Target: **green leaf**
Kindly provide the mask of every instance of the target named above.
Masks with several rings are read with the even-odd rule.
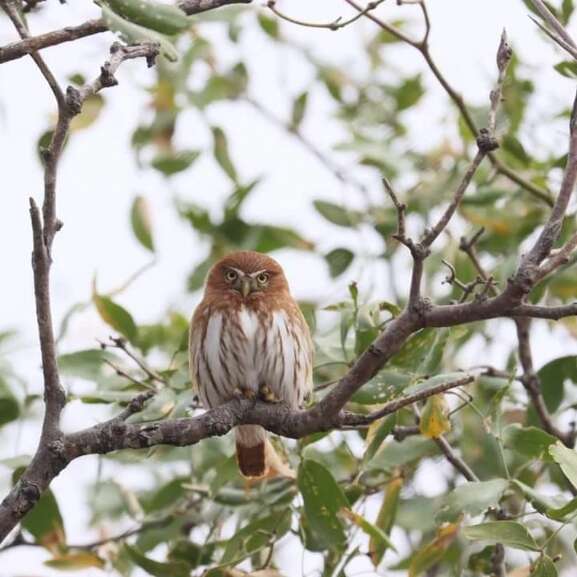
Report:
[[[426,379],[417,380],[413,377],[412,384],[404,389],[404,395],[410,395],[430,389],[434,389],[439,386],[446,383],[459,381],[470,376],[464,372],[455,372],[451,373],[444,373],[433,376]]]
[[[364,468],[372,459],[375,455],[385,439],[391,432],[396,422],[395,415],[390,415],[382,419],[373,422],[369,427],[366,439],[367,446],[361,463],[361,467]]]
[[[152,234],[149,209],[148,204],[145,198],[141,196],[137,196],[133,202],[131,210],[131,222],[133,233],[142,246],[153,253],[155,250]]]
[[[534,565],[530,573],[530,577],[557,577],[558,573],[556,567],[551,558],[546,555],[541,555],[537,560]]]
[[[495,544],[500,543],[504,545],[519,549],[537,551],[539,548],[534,539],[527,529],[522,525],[516,522],[510,521],[493,521],[463,528],[463,535],[468,539],[476,541],[482,541]]]
[[[220,127],[212,127],[213,141],[213,152],[215,159],[221,168],[230,179],[236,184],[238,184],[238,177],[236,169],[229,155],[228,143],[226,135]]]
[[[396,102],[397,111],[403,111],[415,105],[421,98],[426,93],[422,83],[420,74],[406,80],[392,91],[392,94]]]
[[[512,485],[520,490],[529,503],[538,511],[546,515],[548,510],[555,510],[555,504],[550,497],[540,494],[531,487],[522,482],[515,479],[516,480],[512,480]]]
[[[125,543],[124,548],[132,561],[150,575],[154,577],[189,577],[190,573],[190,569],[186,563],[179,561],[165,563],[156,561],[149,558],[144,555],[136,549]]]
[[[149,497],[143,500],[142,505],[144,510],[147,514],[154,513],[167,508],[174,504],[186,494],[182,484],[188,480],[183,477],[179,477],[172,480],[156,489]]]
[[[307,106],[308,100],[308,92],[303,92],[296,98],[293,104],[291,115],[291,123],[290,125],[293,130],[297,130],[301,125],[306,113]]]
[[[428,357],[433,346],[436,341],[438,328],[425,328],[415,334],[407,341],[396,355],[390,361],[393,366],[415,371],[415,367],[420,367]]]
[[[368,405],[384,403],[398,396],[413,380],[412,376],[399,372],[385,370],[381,371],[352,396],[351,400],[356,403]]]
[[[238,185],[228,197],[226,200],[224,208],[224,220],[228,220],[238,218],[241,208],[249,196],[260,183],[260,179],[254,179],[254,180],[245,185]]]
[[[385,494],[375,524],[379,528],[388,536],[389,536],[394,523],[397,512],[400,497],[400,493],[403,485],[403,478],[400,476],[396,476],[387,483]],[[369,542],[369,554],[374,566],[377,567],[381,561],[387,548],[389,547],[387,543],[380,540],[371,538]]]
[[[380,470],[389,471],[399,466],[403,466],[426,457],[433,456],[439,452],[437,445],[432,440],[417,436],[406,438],[403,442],[391,441],[386,443],[367,466],[367,470]]]
[[[436,537],[425,546],[416,552],[411,561],[409,569],[409,577],[416,577],[420,575],[428,569],[439,562],[443,557],[448,548],[455,538],[458,532],[459,526],[455,524],[446,524],[438,529]]]
[[[524,427],[515,423],[505,428],[503,432],[503,440],[505,447],[531,458],[540,458],[544,455],[548,458],[549,447],[557,441],[557,438],[536,427]]]
[[[20,406],[16,398],[11,391],[8,381],[6,380],[0,374],[0,427],[19,418],[20,414]]]
[[[212,564],[215,545],[210,542],[203,546],[188,540],[188,538],[181,538],[172,545],[167,557],[171,562],[180,561],[187,563],[190,568],[194,568],[200,565],[208,565]]]
[[[151,162],[151,166],[168,177],[181,172],[187,169],[197,160],[201,153],[199,150],[183,150],[178,152],[163,152],[154,157]]]
[[[572,355],[555,359],[545,365],[538,371],[537,375],[541,383],[542,393],[548,409],[551,412],[555,412],[560,406],[564,396],[564,383],[568,380],[577,385],[577,356]]]
[[[435,332],[433,341],[430,348],[425,357],[420,364],[417,372],[422,375],[430,375],[436,372],[440,367],[442,363],[444,352],[448,343],[451,332],[451,328],[438,328]]]
[[[446,495],[443,499],[441,507],[436,516],[436,520],[441,523],[449,521],[453,522],[463,513],[467,513],[473,516],[478,515],[489,508],[497,505],[508,485],[508,481],[504,479],[494,479],[494,480],[479,482],[471,482],[461,485]]]
[[[80,551],[82,552],[68,553],[58,555],[52,559],[45,561],[45,565],[57,569],[64,571],[76,571],[80,569],[84,569],[93,567],[101,569],[104,569],[105,565],[105,561],[100,557],[94,553],[87,551]]]
[[[563,472],[574,487],[577,487],[577,452],[573,449],[569,449],[559,441],[554,445],[550,446],[549,453],[554,460],[559,464]]]
[[[335,481],[328,469],[316,461],[306,459],[301,462],[298,472],[297,484],[303,498],[305,512],[311,529],[326,548],[342,547],[346,541],[346,536],[343,525],[338,516],[340,509],[349,507],[348,501],[340,486]]]
[[[431,438],[437,438],[443,434],[451,431],[451,423],[449,417],[449,408],[443,394],[437,394],[428,398],[423,409],[419,423],[419,430],[424,437]]]
[[[568,78],[573,79],[577,78],[577,62],[572,60],[570,61],[564,61],[560,62],[553,67],[558,72],[563,76]]]
[[[386,533],[379,527],[369,522],[362,516],[347,508],[343,508],[341,511],[341,515],[359,527],[366,535],[370,537],[370,541],[385,549],[390,548],[397,551],[394,545],[391,541]]]
[[[310,241],[302,237],[299,233],[292,229],[267,225],[250,225],[251,233],[251,249],[260,252],[271,252],[283,248],[291,248],[308,251],[314,249],[314,244]]]
[[[346,208],[330,202],[320,200],[316,200],[313,204],[318,213],[330,222],[336,225],[349,228],[350,227],[355,227],[361,220],[359,213],[345,209]]]
[[[86,349],[71,353],[60,355],[57,360],[60,371],[62,375],[66,376],[83,378],[89,380],[95,380],[102,376],[103,369],[106,365],[105,361],[115,359],[114,355],[108,351],[101,349]]]
[[[187,290],[191,292],[195,292],[202,287],[205,281],[207,275],[211,267],[214,263],[214,259],[209,256],[209,257],[197,265],[193,271],[189,275],[187,279]]]
[[[103,321],[124,336],[130,341],[134,341],[137,334],[137,327],[132,317],[128,311],[113,301],[108,297],[96,294],[93,294],[93,301],[99,314]]]
[[[22,521],[22,527],[34,537],[35,542],[52,551],[59,551],[66,541],[65,531],[58,504],[51,490],[47,490],[42,495],[33,509],[26,515]],[[13,478],[17,478],[23,471],[21,469],[14,472]]]
[[[531,161],[531,157],[527,153],[523,145],[515,136],[508,134],[502,138],[501,146],[502,150],[506,151],[509,155],[517,161],[519,165],[526,167],[530,165]]]
[[[123,19],[103,4],[100,4],[103,18],[108,28],[112,31],[118,33],[121,38],[130,44],[141,42],[150,42],[159,44],[161,53],[167,60],[174,62],[178,60],[178,52],[168,37],[160,33],[138,25]]]
[[[129,21],[145,28],[155,30],[162,33],[170,35],[176,34],[185,30],[191,26],[192,20],[188,18],[185,12],[176,6],[168,4],[164,4],[148,0],[106,0],[106,2],[115,13]]]
[[[349,250],[345,248],[336,248],[331,251],[324,257],[328,265],[331,278],[336,278],[345,272],[349,267],[354,259],[354,254]]]
[[[237,530],[232,538],[228,540],[226,547],[220,562],[223,565],[235,565],[243,559],[268,546],[284,535],[290,529],[291,517],[291,513],[289,509],[285,509],[272,515],[252,521],[239,530]]]
[[[563,0],[561,7],[561,21],[564,25],[568,24],[574,10],[574,0]]]
[[[279,27],[278,20],[271,18],[266,15],[260,10],[257,14],[257,20],[260,27],[265,33],[268,36],[274,40],[279,40],[280,35],[279,32]]]
[[[574,498],[563,506],[556,508],[550,508],[546,509],[545,514],[549,517],[556,520],[561,521],[563,520],[577,511],[577,498]]]

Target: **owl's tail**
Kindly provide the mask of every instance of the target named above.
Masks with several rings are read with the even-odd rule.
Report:
[[[256,478],[265,476],[268,472],[267,455],[267,433],[263,427],[255,425],[242,425],[235,428],[237,458],[240,471],[243,476],[250,478]]]

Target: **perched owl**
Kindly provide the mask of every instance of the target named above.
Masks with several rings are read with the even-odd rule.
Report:
[[[312,367],[313,347],[309,329],[297,304],[289,292],[289,287],[281,266],[273,258],[257,252],[243,251],[229,254],[214,265],[208,274],[203,299],[194,312],[190,327],[189,350],[191,379],[205,408],[213,408],[239,396],[250,398],[258,397],[282,402],[294,409],[300,407],[312,386]],[[244,425],[235,428],[237,456],[240,470],[245,477],[259,477],[267,474],[269,449],[266,432],[261,426]]]

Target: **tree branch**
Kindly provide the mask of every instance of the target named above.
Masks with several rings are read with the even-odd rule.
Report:
[[[72,41],[88,36],[107,31],[107,27],[102,19],[94,19],[77,26],[69,26],[59,30],[52,31],[32,37],[0,47],[0,63],[11,61],[48,47]]]
[[[373,10],[386,0],[375,0],[368,3],[365,9],[349,19],[343,20],[341,16],[332,21],[323,23],[303,21],[289,16],[283,13],[276,8],[276,0],[268,0],[266,5],[277,17],[290,23],[305,27],[325,29],[336,31],[353,23],[359,19],[365,14]]]
[[[431,26],[426,9],[424,10],[425,20],[425,32],[422,40],[414,40],[386,22],[365,9],[354,0],[344,0],[358,12],[364,12],[364,17],[370,19],[378,26],[398,39],[419,51],[433,74],[439,83],[458,109],[460,114],[474,137],[479,138],[480,132],[462,96],[454,89],[441,72],[430,53],[429,38]],[[494,168],[501,174],[520,186],[535,197],[549,205],[553,204],[548,191],[542,189],[508,167],[491,151],[488,156]]]
[[[525,316],[516,320],[517,336],[519,344],[519,359],[523,370],[523,374],[520,380],[526,390],[537,413],[540,422],[544,430],[558,438],[567,446],[571,448],[574,443],[573,435],[564,433],[555,426],[552,420],[542,395],[539,379],[534,369],[533,359],[530,342],[530,319]]]
[[[76,26],[69,26],[33,37],[26,38],[18,42],[11,43],[0,48],[0,63],[11,61],[33,53],[39,50],[107,31],[109,30],[103,19],[93,19]],[[184,0],[178,4],[186,14],[192,15],[234,4],[249,4],[253,0]]]
[[[577,45],[565,28],[558,20],[555,16],[544,3],[542,0],[529,0],[530,4],[534,7],[546,23],[553,29],[553,33],[546,29],[544,31],[549,35],[575,59],[577,60]]]
[[[58,107],[58,117],[49,147],[44,153],[44,197],[41,216],[40,211],[33,199],[29,200],[33,235],[33,248],[32,259],[37,320],[43,369],[45,410],[40,440],[34,457],[10,493],[0,504],[0,541],[17,523],[36,503],[51,481],[68,463],[65,442],[59,423],[66,399],[59,377],[50,302],[50,285],[51,249],[55,234],[63,225],[56,217],[56,182],[58,165],[72,118],[80,112],[85,99],[105,87],[116,84],[113,74],[123,60],[145,56],[150,65],[159,51],[156,45],[145,44],[127,47],[115,43],[111,49],[110,59],[102,67],[100,76],[91,84],[80,89],[69,87],[65,95],[40,55],[34,52],[30,54],[55,96]],[[2,0],[0,4],[9,16],[21,37],[27,38],[28,34],[11,0]],[[137,410],[140,404],[126,410]]]
[[[570,447],[574,446],[574,439],[571,433],[564,433],[556,427],[552,421],[541,392],[541,385],[534,370],[533,359],[530,344],[530,317],[537,311],[551,315],[546,318],[556,318],[553,314],[555,310],[571,310],[573,314],[577,314],[577,305],[572,305],[557,307],[541,307],[534,305],[522,305],[516,309],[519,314],[514,318],[519,346],[519,359],[524,373],[519,380],[523,385],[535,409],[543,429],[560,439],[563,443]],[[481,278],[489,279],[476,254],[475,244],[484,230],[480,229],[469,242],[462,237],[459,248],[468,255]],[[496,289],[492,286],[491,290],[496,293]]]

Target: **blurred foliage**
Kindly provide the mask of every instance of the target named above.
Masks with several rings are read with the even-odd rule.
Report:
[[[392,431],[416,425],[410,407],[376,422],[365,430],[317,434],[285,445],[288,462],[297,471],[296,479],[274,478],[248,483],[239,476],[229,438],[208,439],[191,449],[166,447],[101,457],[119,470],[136,467],[149,488],[134,488],[119,475],[97,478],[86,494],[93,529],[104,538],[102,544],[79,549],[84,539],[66,534],[56,495],[48,491],[21,525],[25,538],[50,551],[49,567],[65,570],[100,568],[128,577],[137,568],[154,577],[219,577],[300,575],[301,550],[313,555],[322,577],[372,574],[475,576],[492,575],[497,543],[525,553],[506,557],[512,576],[553,576],[577,564],[571,541],[576,536],[577,457],[543,429],[520,384],[512,377],[520,371],[513,349],[501,376],[479,378],[456,403],[454,395],[431,397],[422,407],[418,432],[401,440]],[[430,88],[421,73],[406,74],[388,55],[397,39],[376,27],[365,39],[366,70],[353,72],[316,57],[285,34],[285,25],[265,10],[233,8],[188,18],[177,8],[131,0],[101,0],[102,13],[110,27],[129,40],[159,40],[164,57],[153,70],[146,114],[130,138],[136,162],[170,179],[193,168],[200,158],[210,159],[231,188],[218,212],[184,198],[175,199],[175,214],[207,248],[191,270],[183,290],[198,294],[210,265],[232,249],[272,252],[285,248],[315,254],[333,280],[349,285],[342,301],[319,308],[319,303],[301,303],[311,327],[321,314],[324,321],[316,336],[315,398],[321,398],[330,383],[339,379],[406,302],[406,266],[397,258],[396,213],[387,196],[370,195],[342,172],[334,175],[355,190],[354,208],[321,197],[310,208],[339,237],[340,232],[375,235],[383,247],[370,264],[387,273],[401,292],[389,302],[349,279],[359,277],[368,257],[342,240],[324,253],[287,217],[285,227],[247,218],[245,207],[263,179],[245,180],[224,126],[210,124],[208,111],[223,101],[239,109],[251,106],[297,140],[309,142],[306,129],[316,96],[328,98],[343,138],[334,149],[400,186],[414,230],[424,229],[439,206],[449,199],[474,150],[474,137],[454,109],[440,139],[426,149],[414,145],[409,119],[423,111]],[[64,319],[60,336],[64,336],[71,317],[93,306],[104,323],[125,340],[60,355],[59,366],[71,400],[108,405],[114,412],[141,391],[154,387],[158,394],[134,420],[171,419],[197,413],[187,373],[186,344],[189,311],[170,310],[156,324],[140,324],[117,299],[118,293],[100,294],[94,285],[91,303],[76,305]],[[504,283],[514,268],[520,246],[546,217],[547,205],[484,164],[459,210],[459,227],[469,238],[482,226],[486,231],[477,244],[479,256],[498,283]],[[390,364],[354,395],[351,404],[358,412],[371,410],[400,395],[460,377],[458,356],[466,347],[477,346],[479,364],[484,364],[484,348],[495,342],[491,327],[480,323],[468,327],[422,331],[410,338]],[[538,186],[546,186],[565,160],[556,149],[529,147],[527,115],[536,87],[527,68],[516,56],[509,69],[499,121],[502,161]],[[251,67],[236,48],[248,32],[261,35],[272,49],[289,49],[314,71],[309,87],[286,97],[286,118],[273,118],[251,95]],[[14,435],[17,420],[38,420],[38,401],[10,364],[11,333],[0,333],[0,427]],[[559,356],[538,370],[546,404],[554,419],[574,420],[577,355]],[[458,250],[459,240],[451,233],[438,244],[425,269],[428,295],[445,304],[463,297],[458,286],[443,284],[441,258],[452,264],[455,276],[466,284],[477,276],[471,262]],[[559,275],[540,284],[533,302],[556,305],[576,298],[577,275],[570,262]],[[145,197],[135,196],[128,219],[136,240],[146,252],[155,254],[157,236],[171,232],[154,230]],[[480,480],[467,483],[448,465],[434,440],[443,433]],[[176,144],[175,135],[182,116],[193,110],[211,139],[203,145],[193,134],[185,149]],[[100,95],[89,98],[81,115],[74,119],[70,147],[78,130],[89,130],[107,103]],[[564,77],[577,78],[576,62],[561,61],[553,68]],[[565,23],[572,17],[573,0],[552,5]],[[3,461],[16,479],[27,459],[23,457]],[[438,474],[430,483],[443,489],[436,497],[426,490],[432,465]],[[214,40],[216,30],[232,50],[232,61]],[[488,109],[470,107],[471,114],[483,126]],[[573,213],[565,221],[564,239],[576,229]],[[574,321],[561,321],[574,338],[577,331]],[[39,138],[38,150],[46,146],[49,130]],[[411,21],[396,21],[396,28],[409,28]],[[84,79],[76,74],[69,81],[81,84]]]

